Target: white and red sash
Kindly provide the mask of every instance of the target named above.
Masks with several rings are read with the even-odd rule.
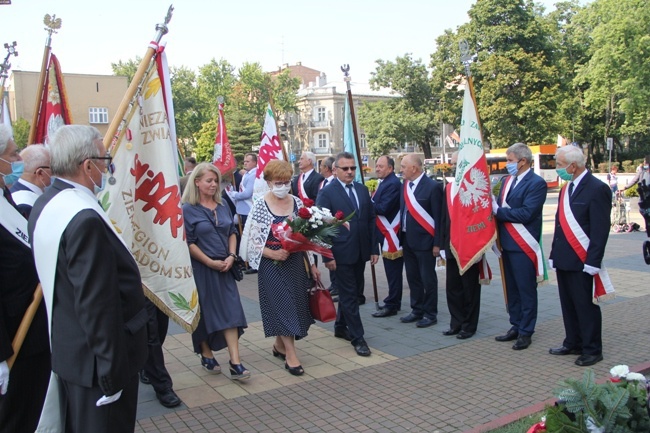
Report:
[[[408,187],[409,182],[404,182],[404,197],[406,206],[408,211],[417,222],[423,228],[433,237],[435,233],[435,223],[433,219],[417,201],[411,188]]]
[[[376,225],[384,237],[384,241],[382,247],[382,256],[389,259],[394,259],[402,256],[403,254],[401,245],[399,241],[398,234],[400,229],[401,213],[399,211],[390,223],[385,216],[377,215],[376,220]]]
[[[304,174],[301,173],[298,178],[298,183],[297,181],[298,189],[298,195],[300,199],[304,201],[308,196],[304,187],[303,182],[303,178]]]
[[[569,201],[569,194],[566,193],[568,187],[565,185],[562,189],[560,195],[558,214],[561,227],[564,234],[568,242],[583,263],[586,263],[587,256],[590,240],[575,218],[572,212]],[[593,299],[591,300],[595,303],[611,298],[615,297],[615,292],[614,288],[604,264],[601,264],[599,273],[594,276]]]
[[[4,197],[0,189],[0,224],[12,235],[26,246],[31,249],[29,242],[27,228],[27,221]]]
[[[502,222],[503,225],[515,242],[532,262],[536,270],[536,279],[539,284],[548,279],[545,278],[543,253],[542,248],[538,240],[533,237],[522,223]],[[510,208],[506,201],[506,197],[509,191],[512,187],[514,177],[510,176],[505,182],[503,186],[503,193],[501,196],[501,206],[505,208]]]

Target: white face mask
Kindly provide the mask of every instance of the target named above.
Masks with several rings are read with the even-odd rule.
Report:
[[[290,185],[275,186],[274,184],[271,189],[272,193],[278,198],[282,199],[286,197],[288,194],[290,189]]]

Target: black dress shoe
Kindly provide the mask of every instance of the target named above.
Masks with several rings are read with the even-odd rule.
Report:
[[[365,340],[361,339],[360,341],[355,344],[354,345],[355,352],[360,356],[366,357],[371,355],[371,352]]]
[[[531,336],[528,336],[520,335],[517,339],[515,343],[512,347],[513,350],[522,350],[526,349],[531,345],[532,341]]]
[[[338,289],[334,287],[333,289],[330,285],[330,289],[329,290],[331,295],[334,296],[338,296],[339,294],[339,293]]]
[[[425,328],[436,324],[437,323],[437,319],[432,319],[425,317],[423,317],[423,318],[416,322],[416,327],[421,328]]]
[[[248,269],[243,272],[243,273],[248,275],[253,274],[257,274],[258,272],[257,270],[252,268],[248,268]]]
[[[569,349],[564,346],[559,346],[561,347],[551,348],[549,349],[549,353],[553,355],[561,355],[559,356],[568,355],[580,355],[582,354],[582,350],[573,348]]]
[[[364,297],[359,297],[358,300],[358,305],[364,305],[366,302],[366,298]]]
[[[352,337],[350,335],[348,330],[346,329],[335,329],[334,333],[334,337],[343,339],[347,341],[352,341]]]
[[[644,260],[646,264],[650,265],[650,240],[646,240],[643,245],[643,250]]]
[[[462,340],[470,338],[475,334],[473,332],[461,331],[460,331],[456,337],[458,339]]]
[[[337,295],[332,295],[332,301],[335,302],[339,302],[339,296]]]
[[[418,316],[412,313],[407,314],[409,315],[400,318],[400,321],[403,323],[411,323],[416,322],[422,319],[422,317],[420,316]]]
[[[371,314],[374,317],[379,318],[392,316],[397,315],[397,311],[395,310],[385,308],[381,308],[381,309]]]
[[[448,336],[452,336],[460,333],[460,329],[456,329],[450,328],[442,332],[443,335]]]
[[[140,382],[146,385],[150,385],[151,383],[150,378],[149,378],[144,370],[140,370],[139,373],[139,378]]]
[[[505,334],[500,336],[495,337],[495,340],[501,342],[513,341],[517,339],[519,335],[517,330],[511,329]]]
[[[171,388],[169,388],[161,392],[156,392],[156,396],[160,403],[162,405],[168,408],[172,408],[181,405],[181,400]]]
[[[587,366],[591,366],[603,360],[603,358],[602,354],[597,354],[599,355],[580,355],[575,362],[576,365],[585,367]]]

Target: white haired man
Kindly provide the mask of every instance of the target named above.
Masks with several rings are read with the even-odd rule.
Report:
[[[51,183],[50,154],[49,150],[42,144],[34,144],[27,147],[20,152],[20,156],[24,162],[24,170],[22,176],[10,187],[10,191],[19,211],[28,219],[33,205],[36,200]]]

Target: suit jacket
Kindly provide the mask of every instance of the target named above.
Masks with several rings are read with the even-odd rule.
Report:
[[[5,361],[13,355],[12,341],[23,317],[32,300],[38,280],[31,249],[18,240],[10,232],[0,225],[0,288],[0,362]],[[49,343],[46,312],[44,302],[41,302],[33,321],[27,334],[20,352],[22,356],[32,355],[49,351]],[[0,200],[5,200],[1,196]]]
[[[314,169],[303,183],[304,188],[308,198],[316,201],[319,191],[321,182],[325,179],[323,176]],[[298,185],[298,179],[302,176],[302,172],[299,175],[294,177],[292,181],[292,191],[294,196],[300,197]]]
[[[35,195],[38,195],[32,191],[28,186],[20,182],[21,181],[17,181],[10,187],[10,192],[13,193],[20,191],[26,191]],[[17,202],[16,209],[27,219],[28,219],[33,205],[22,203],[18,204]]]
[[[420,180],[414,190],[414,195],[417,201],[428,214],[433,218],[435,226],[434,236],[432,237],[415,219],[410,212],[406,214],[406,231],[404,232],[400,229],[401,236],[406,238],[409,247],[413,250],[423,251],[432,250],[434,246],[441,247],[441,215],[444,196],[442,186],[437,182],[432,180],[425,174]],[[402,216],[406,210],[404,192],[402,191],[400,202],[400,210]],[[409,181],[404,179],[404,184],[407,188]]]
[[[392,173],[381,181],[375,193],[372,198],[375,214],[378,216],[382,216],[386,217],[389,223],[391,222],[400,210],[400,196],[402,192],[402,184],[395,174]],[[376,229],[376,236],[377,242],[383,242],[384,237],[377,227]]]
[[[371,254],[378,255],[378,245],[375,239],[375,215],[367,187],[357,182],[353,182],[355,191],[358,197],[359,209],[349,222],[349,230],[343,226],[339,228],[337,236],[333,238],[332,251],[337,264],[354,264],[360,261],[368,261]],[[317,198],[316,205],[328,209],[334,214],[340,210],[347,216],[355,210],[345,189],[337,179],[321,190]],[[325,257],[323,261],[330,261]]]
[[[502,207],[497,210],[496,217],[498,227],[501,247],[503,251],[521,252],[522,250],[509,233],[502,223],[504,222],[521,223],[537,241],[541,239],[543,212],[543,206],[545,202],[548,188],[545,180],[533,172],[532,167],[529,172],[522,178],[518,180],[516,187],[506,198],[510,209]],[[511,176],[505,176],[501,181],[501,188],[499,194],[498,203],[501,204],[502,196],[508,192],[504,190],[505,180]]]
[[[603,258],[611,224],[610,218],[611,208],[611,191],[608,185],[587,172],[575,189],[569,200],[571,210],[576,220],[589,238],[586,264],[601,269]],[[559,222],[559,206],[555,221],[555,228],[550,256],[556,269],[570,271],[582,271],[584,266],[571,246],[570,246]],[[568,186],[565,191],[568,195]]]
[[[131,254],[99,215],[92,208],[81,211],[72,219],[63,233],[59,246],[56,269],[52,316],[52,370],[64,380],[85,387],[100,386],[105,395],[111,395],[124,388],[128,382],[143,366],[148,355],[146,323],[148,319],[138,266]],[[28,231],[33,244],[34,228],[45,205],[57,194],[72,185],[58,179],[36,202],[29,220]]]
[[[239,186],[243,185],[243,191],[239,191],[240,188],[237,188],[235,193],[232,195],[236,208],[236,213],[240,215],[248,215],[252,205],[252,200],[257,169],[258,168],[253,168],[244,175]]]

